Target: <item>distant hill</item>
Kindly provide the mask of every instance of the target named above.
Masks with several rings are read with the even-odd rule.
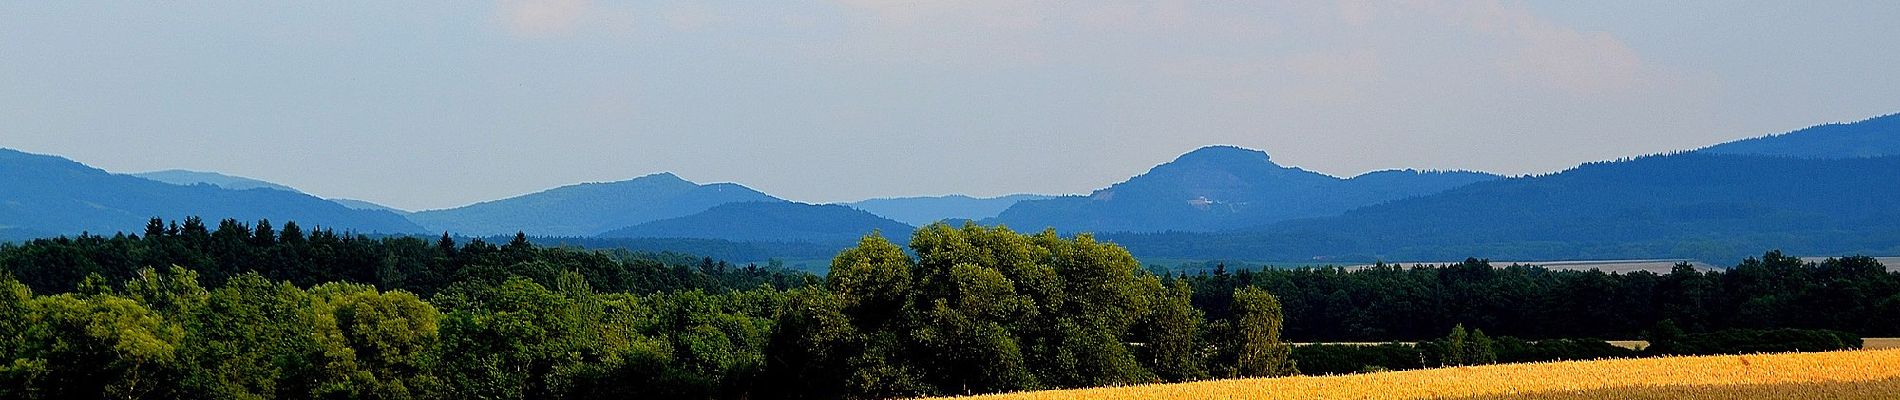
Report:
[[[662,219],[686,216],[723,204],[743,202],[778,202],[782,200],[737,184],[723,183],[702,185],[682,179],[670,173],[661,173],[624,181],[570,185],[526,195],[443,210],[422,211],[409,215],[410,219],[432,231],[478,236],[509,235],[519,231],[536,236],[573,237],[594,236],[610,230]]]
[[[1499,179],[1495,175],[1473,172],[1382,171],[1345,179],[1274,163],[1266,152],[1229,146],[1212,146],[1195,150],[1138,176],[1085,196],[1073,196],[1019,202],[985,223],[999,223],[1023,230],[1039,230],[1049,226],[1068,232],[1080,231],[1109,232],[1213,231],[1251,227],[1290,219],[1335,215],[1353,208],[1414,196],[1431,194],[1473,183]]]
[[[256,179],[229,175],[212,172],[181,170],[174,169],[130,174],[128,175],[178,185],[186,185],[207,184],[233,190],[244,190],[260,188],[302,193],[298,190],[287,186]]]
[[[1856,158],[1890,156],[1900,155],[1900,114],[1894,114],[1846,124],[1826,124],[1786,133],[1731,142],[1708,147],[1698,151],[1713,154],[1769,155],[1807,158]]]
[[[877,230],[888,238],[898,241],[907,240],[913,227],[863,211],[840,205],[818,205],[781,201],[777,202],[750,202],[721,205],[690,216],[654,221],[603,233],[599,237],[612,238],[678,238],[715,239],[739,242],[767,242],[852,243],[865,235]]]
[[[1691,258],[1727,263],[1771,248],[1798,254],[1900,253],[1900,157],[1837,159],[1803,159],[1773,156],[1684,153],[1588,164],[1560,173],[1479,183],[1435,194],[1366,207],[1339,216],[1287,221],[1241,232],[1196,234],[1109,235],[1108,239],[1128,246],[1135,254],[1147,257],[1341,261],[1447,259],[1474,255],[1521,260],[1646,258]]]
[[[269,189],[302,193],[301,191],[287,186],[257,179],[210,172],[182,170],[165,170],[130,174],[129,175],[177,185],[191,185],[206,184],[234,190]],[[412,212],[365,201],[350,199],[328,199],[350,209],[387,211],[401,215],[406,215]]]
[[[277,222],[294,221],[308,228],[323,227],[367,233],[420,233],[423,229],[397,215],[389,212],[353,210],[329,201],[293,191],[262,189],[233,190],[209,184],[179,185],[128,175],[114,174],[60,157],[32,154],[0,148],[0,229],[33,234],[75,234],[83,231],[104,234],[142,226],[151,218],[182,219],[189,216],[197,216],[212,222],[225,218],[245,220],[269,219]]]
[[[352,209],[363,210],[377,210],[386,211],[402,215],[408,215],[414,212],[399,209],[361,200],[337,198],[333,198],[328,200]]]
[[[0,228],[0,243],[16,243],[44,237],[56,236],[56,234],[24,228]]]
[[[1017,194],[987,198],[979,198],[962,195],[956,195],[925,197],[905,197],[872,199],[842,204],[887,218],[915,226],[920,226],[943,220],[979,220],[995,217],[1006,209],[1021,201],[1050,199],[1056,196],[1029,194]]]

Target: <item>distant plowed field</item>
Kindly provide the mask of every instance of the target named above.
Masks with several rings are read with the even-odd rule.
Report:
[[[1900,350],[1865,350],[1821,353],[1794,353],[1736,356],[1679,357],[1497,365],[1334,376],[1226,380],[1175,384],[1037,392],[971,397],[975,399],[1344,399],[1727,399],[1739,398],[1800,399],[1900,399]]]

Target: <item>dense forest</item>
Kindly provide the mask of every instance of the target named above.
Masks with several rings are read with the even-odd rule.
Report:
[[[118,234],[111,237],[88,235],[31,240],[18,244],[0,245],[0,266],[38,293],[66,293],[94,274],[113,285],[134,278],[139,270],[177,265],[193,269],[208,286],[220,285],[227,279],[247,272],[305,287],[331,282],[358,283],[430,296],[458,281],[496,281],[516,275],[550,286],[561,272],[577,272],[592,287],[605,292],[653,293],[697,289],[712,291],[749,289],[765,283],[782,288],[803,285],[814,278],[805,274],[751,266],[734,266],[724,262],[669,253],[610,251],[583,251],[567,248],[535,246],[522,234],[499,246],[478,238],[460,243],[446,235],[434,240],[413,236],[369,237],[319,229],[306,232],[294,222],[287,222],[278,230],[267,219],[253,224],[223,219],[214,230],[195,217],[179,221],[150,220],[142,234]]]
[[[505,245],[400,237],[378,239],[226,220],[215,231],[192,219],[176,225],[154,219],[142,235],[43,239],[0,247],[0,314],[2,397],[41,398],[92,397],[139,398],[257,397],[422,398],[621,397],[633,392],[661,398],[869,398],[1123,384],[1218,377],[1293,374],[1288,347],[1278,341],[1281,317],[1273,296],[1257,288],[1236,289],[1226,320],[1207,321],[1192,307],[1185,281],[1166,287],[1120,248],[1081,237],[1066,240],[1051,233],[1028,236],[998,228],[934,226],[913,236],[909,252],[875,235],[837,256],[827,277],[701,260],[696,266],[655,257],[534,246],[521,236]]]
[[[1693,333],[1734,328],[1758,329],[1775,328],[1831,329],[1875,337],[1900,336],[1900,297],[1900,276],[1869,257],[1843,257],[1813,264],[1772,251],[1722,271],[1702,271],[1680,264],[1668,274],[1561,270],[1524,266],[1496,267],[1478,258],[1440,267],[1381,265],[1361,269],[1315,268],[1227,271],[1175,276],[1191,283],[1196,307],[1218,317],[1233,287],[1260,287],[1278,296],[1285,309],[1288,339],[1298,342],[1419,340],[1438,336],[1460,323],[1502,335],[1530,338],[1582,338],[1635,339],[1665,319]]]
[[[1818,334],[1776,331],[1736,333],[1731,328],[1825,328],[1866,335],[1889,335],[1900,329],[1889,316],[1900,310],[1900,278],[1871,259],[1853,257],[1808,264],[1772,252],[1726,271],[1618,274],[1491,266],[1479,259],[1443,268],[1298,269],[1171,275],[1150,273],[1121,248],[1084,235],[1066,238],[1049,231],[1027,236],[1001,228],[936,224],[915,231],[905,248],[875,235],[836,255],[826,276],[679,255],[536,246],[520,235],[504,244],[439,238],[366,236],[228,220],[211,229],[195,218],[178,222],[153,220],[141,234],[42,239],[0,247],[0,398],[618,398],[634,392],[653,398],[886,398],[1360,370],[1382,364],[1363,357],[1430,354],[1444,364],[1628,355],[1589,341],[1519,339],[1664,337],[1680,352],[1724,352],[1753,337]],[[1288,346],[1289,342],[1421,340],[1421,345],[1335,350]]]

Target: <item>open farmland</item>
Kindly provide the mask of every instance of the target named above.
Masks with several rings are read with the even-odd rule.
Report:
[[[1895,271],[1900,270],[1900,257],[1872,257],[1886,267],[1890,271]],[[1802,261],[1817,262],[1821,262],[1831,257],[1801,257]]]
[[[1598,270],[1611,273],[1629,273],[1643,271],[1661,274],[1668,273],[1679,263],[1688,262],[1697,269],[1703,271],[1710,271],[1718,269],[1713,265],[1698,261],[1682,259],[1655,259],[1651,260],[1574,260],[1552,261],[1491,261],[1492,265],[1504,266],[1515,265],[1537,266],[1553,270],[1572,270],[1581,271]],[[1416,266],[1435,267],[1460,263],[1458,261],[1450,262],[1391,262],[1386,265],[1397,265],[1409,268]],[[1371,263],[1344,267],[1348,269],[1361,269],[1373,266]]]
[[[969,397],[973,399],[1018,400],[1092,399],[1366,399],[1514,398],[1586,399],[1609,398],[1900,398],[1900,350],[1864,350],[1839,352],[1655,358],[1496,365],[1350,375],[1227,380],[1172,384],[1035,392]]]

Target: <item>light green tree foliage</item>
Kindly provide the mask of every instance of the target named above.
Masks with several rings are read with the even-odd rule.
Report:
[[[30,288],[7,275],[0,273],[0,398],[28,398],[30,385],[37,376],[45,372],[43,360],[37,361],[28,357],[25,353],[28,337],[26,333],[32,325],[33,314],[32,310],[34,298]]]
[[[172,317],[180,323],[201,311],[209,298],[209,292],[199,284],[198,272],[174,265],[162,272],[151,268],[146,268],[139,271],[136,276],[124,284],[125,295],[159,314]]]
[[[1049,263],[1057,273],[1065,296],[1055,316],[1046,320],[1058,328],[1051,350],[1042,357],[1057,362],[1037,369],[1046,372],[1044,380],[1058,386],[1067,387],[1120,385],[1153,381],[1155,377],[1140,366],[1127,345],[1135,322],[1151,311],[1151,301],[1161,293],[1159,280],[1142,269],[1137,261],[1121,247],[1096,242],[1089,235],[1081,235],[1072,240],[1063,240],[1050,229],[1034,237],[1034,242],[1050,251]]]
[[[1466,343],[1466,348],[1463,353],[1466,355],[1465,365],[1483,365],[1496,363],[1497,359],[1496,353],[1494,349],[1494,342],[1480,329],[1473,329],[1470,337]]]
[[[577,273],[558,272],[553,290],[523,278],[510,278],[497,285],[456,284],[433,300],[443,310],[434,371],[452,398],[620,398],[632,392],[655,398],[743,398],[764,362],[762,354],[772,322],[770,311],[780,309],[784,294],[769,288],[715,295],[696,290],[643,296],[595,293]]]
[[[678,362],[673,355],[673,346],[664,335],[656,335],[652,332],[662,325],[663,318],[656,314],[653,303],[647,297],[629,294],[614,293],[584,296],[574,299],[576,314],[587,322],[580,334],[599,348],[588,354],[599,361],[579,365],[569,371],[563,393],[572,398],[609,398],[624,397],[626,393],[640,393],[650,398],[682,398],[693,395],[707,397],[708,391],[691,385],[705,382],[685,373],[674,365]],[[563,289],[564,292],[573,293],[573,289]]]
[[[827,277],[827,284],[844,302],[855,322],[866,328],[876,328],[897,318],[907,304],[913,282],[911,260],[901,249],[880,236],[872,235],[864,238],[856,247],[843,251],[832,260],[830,273]]]
[[[1466,345],[1470,335],[1463,324],[1457,324],[1449,334],[1445,337],[1440,345],[1442,352],[1442,365],[1465,365],[1467,358],[1467,352],[1470,348]]]
[[[770,330],[770,320],[750,314],[762,303],[777,302],[769,298],[777,296],[774,290],[740,292],[719,297],[695,290],[681,293],[652,296],[660,324],[648,330],[655,333],[672,332],[672,356],[684,375],[705,378],[704,386],[728,386],[735,389],[741,387],[740,383],[752,381],[763,362],[762,351]]]
[[[1279,339],[1283,326],[1283,313],[1277,298],[1257,287],[1247,286],[1235,290],[1233,308],[1234,321],[1232,345],[1235,356],[1234,364],[1234,377],[1267,377],[1297,374],[1297,370],[1290,358],[1290,347]]]
[[[1420,344],[1427,352],[1429,358],[1436,358],[1439,365],[1450,366],[1481,365],[1496,363],[1497,359],[1494,342],[1480,329],[1468,329],[1462,324],[1457,324],[1444,338]]]
[[[641,345],[631,348],[641,357],[630,357],[629,372],[648,371],[652,379],[641,391],[661,396],[701,398],[742,398],[747,396],[765,363],[763,353],[772,328],[772,317],[785,301],[784,294],[774,289],[762,287],[756,289],[716,295],[697,290],[644,296],[641,301],[651,305],[650,318],[638,328],[641,336],[659,339],[650,351]]]
[[[776,387],[784,390],[759,395],[770,398],[807,399],[836,399],[854,397],[845,383],[856,373],[850,370],[851,360],[862,353],[866,338],[845,313],[846,301],[835,292],[813,288],[801,288],[787,292],[783,311],[778,317],[766,347],[767,363],[759,387]]]
[[[836,300],[820,294],[806,294],[792,304],[808,303],[811,308],[790,310],[782,317],[771,355],[789,354],[787,363],[773,363],[771,379],[790,381],[802,366],[843,366],[848,372],[843,387],[813,391],[837,390],[838,397],[868,397],[971,393],[1153,382],[1157,376],[1144,367],[1127,344],[1137,336],[1136,326],[1154,318],[1155,300],[1167,291],[1123,249],[1083,236],[1066,240],[1050,230],[1034,236],[969,224],[957,229],[941,223],[919,228],[909,243],[914,259],[886,240],[872,235],[836,258],[827,280]]]
[[[934,299],[929,312],[913,334],[918,344],[930,357],[931,376],[950,378],[938,382],[939,386],[961,393],[971,393],[1026,389],[1035,386],[1033,377],[1028,371],[1019,344],[1003,324],[1023,311],[1027,304],[1015,294],[1011,283],[996,270],[969,264],[959,264],[951,269],[951,281],[954,287],[951,298]]]
[[[903,249],[876,234],[865,237],[856,247],[843,251],[833,259],[831,272],[827,277],[827,284],[836,296],[854,329],[865,333],[838,343],[851,347],[826,351],[834,356],[841,356],[846,366],[843,393],[851,397],[889,397],[921,394],[925,392],[918,382],[920,375],[913,365],[903,362],[907,358],[908,332],[914,323],[912,297],[916,282],[913,273],[913,262]]]
[[[173,373],[183,331],[133,300],[108,294],[34,297],[9,279],[0,284],[0,295],[5,297],[5,313],[23,313],[8,316],[10,330],[18,339],[7,345],[10,358],[4,369],[7,386],[4,395],[11,398],[141,398],[163,392],[169,383],[164,379]]]
[[[917,273],[920,289],[912,300],[921,311],[915,339],[930,381],[943,392],[959,394],[1031,389],[1042,386],[1029,363],[1023,340],[1024,336],[1045,336],[1046,330],[1035,321],[1043,313],[1038,304],[1059,304],[1060,287],[1047,259],[1048,251],[1035,245],[1030,238],[1004,229],[975,227],[953,228],[945,224],[935,224],[919,229],[912,237],[911,248],[918,254]],[[1042,283],[1040,289],[1025,283]]]
[[[315,322],[309,294],[289,283],[269,280],[254,273],[248,273],[231,278],[224,286],[210,292],[201,311],[189,320],[182,354],[185,364],[195,372],[188,375],[183,383],[184,391],[222,398],[274,398],[303,395],[310,392],[316,379],[321,350],[311,329]]]
[[[372,286],[344,283],[331,283],[312,288],[314,316],[313,334],[321,350],[321,381],[313,390],[316,397],[387,399],[433,398],[440,393],[442,383],[431,373],[432,351],[438,340],[438,311],[413,294],[401,291],[379,292]]]
[[[432,302],[444,312],[439,325],[441,341],[437,375],[449,389],[448,397],[456,398],[507,399],[550,396],[550,374],[573,356],[565,350],[566,336],[576,328],[574,321],[563,318],[568,305],[566,298],[528,279],[515,277],[504,280],[499,286],[467,282],[457,283],[435,296]]]
[[[1208,353],[1200,339],[1203,332],[1203,312],[1191,305],[1192,291],[1185,280],[1176,280],[1169,287],[1164,297],[1158,300],[1154,311],[1146,321],[1142,330],[1145,347],[1141,348],[1142,360],[1160,379],[1173,382],[1191,381],[1208,378],[1207,363]]]

